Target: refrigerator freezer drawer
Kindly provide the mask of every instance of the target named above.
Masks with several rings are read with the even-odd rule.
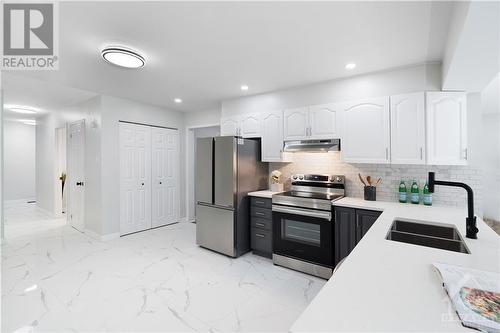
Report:
[[[196,241],[198,245],[235,258],[236,255],[234,233],[234,211],[201,204],[198,204],[196,214]]]

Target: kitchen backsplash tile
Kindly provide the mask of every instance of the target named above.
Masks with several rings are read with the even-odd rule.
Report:
[[[418,165],[394,165],[372,164],[350,164],[342,162],[340,158],[340,152],[332,153],[294,153],[293,157],[294,163],[270,163],[269,171],[279,170],[283,173],[285,188],[290,188],[290,175],[296,173],[341,174],[346,176],[346,192],[348,196],[357,197],[363,197],[363,187],[357,176],[359,172],[364,176],[370,175],[375,179],[382,177],[382,184],[377,187],[377,200],[386,201],[398,201],[398,187],[401,179],[405,180],[409,189],[412,178],[418,180],[420,188],[423,187],[429,171],[435,171],[437,179],[444,180],[461,181],[471,186],[474,190],[475,208],[477,216],[482,216],[481,197],[481,175],[479,169],[468,166],[440,166]],[[433,198],[433,204],[466,207],[466,192],[459,188],[437,186]]]

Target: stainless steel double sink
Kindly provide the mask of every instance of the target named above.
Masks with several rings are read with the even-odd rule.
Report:
[[[394,241],[429,247],[439,249],[462,253],[471,254],[464,242],[460,234],[456,228],[452,227],[434,224],[396,219],[393,223],[387,235],[386,239]]]

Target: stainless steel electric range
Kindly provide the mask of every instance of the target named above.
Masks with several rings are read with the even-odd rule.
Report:
[[[273,262],[278,265],[290,268],[327,279],[331,277],[333,270],[333,241],[334,220],[330,203],[345,196],[345,177],[341,175],[296,174],[291,176],[291,182],[292,186],[290,191],[278,194],[272,196],[273,236]]]

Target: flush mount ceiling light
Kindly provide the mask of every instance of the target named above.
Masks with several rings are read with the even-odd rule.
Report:
[[[246,85],[243,85],[240,87],[242,91],[246,91],[250,88]]]
[[[182,103],[182,99],[178,98],[175,98],[174,101],[176,103]]]
[[[114,65],[127,68],[142,68],[145,64],[145,59],[141,55],[134,51],[130,49],[116,46],[107,47],[102,50],[101,53],[102,58],[108,62]]]
[[[5,105],[5,108],[13,112],[24,114],[34,114],[38,112],[39,110],[35,108],[27,106],[13,105]]]
[[[26,119],[22,119],[19,121],[27,125],[31,125],[35,126],[36,124],[36,120]]]
[[[349,63],[347,64],[346,64],[345,68],[349,70],[351,70],[355,68],[356,68],[356,64],[354,63]]]

